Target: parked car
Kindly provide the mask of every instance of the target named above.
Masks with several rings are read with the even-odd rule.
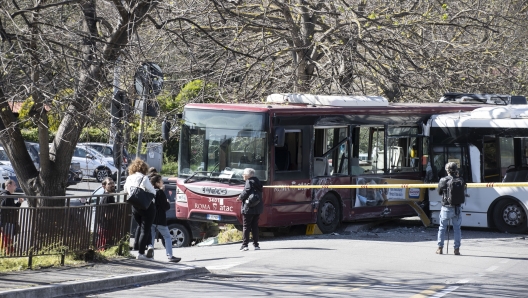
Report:
[[[80,168],[80,162],[72,162],[70,165],[67,186],[74,185],[82,181],[83,174]],[[40,170],[40,158],[39,154],[40,152],[40,147],[38,143],[32,142],[27,142],[26,140],[25,144],[29,154],[36,168]]]
[[[114,155],[114,151],[113,144],[105,143],[91,142],[87,142],[85,143],[79,143],[79,145],[82,145],[87,146],[96,150],[103,155],[108,158],[111,158],[113,161]],[[124,147],[123,150],[123,154],[122,165],[125,170],[126,170],[128,166],[129,156],[128,152]]]
[[[102,182],[106,177],[110,176],[116,179],[117,173],[117,169],[111,164],[105,160],[103,156],[96,151],[85,146],[77,145],[74,150],[74,153],[72,158],[72,162],[77,162],[80,164],[80,168],[84,176],[90,177],[94,177],[98,182]]]
[[[15,173],[12,167],[1,162],[0,163],[0,169],[1,181],[0,181],[2,189],[5,189],[5,182],[9,179],[14,180],[17,184],[18,188],[17,186],[16,192],[22,192],[22,190],[19,183]]]
[[[3,147],[3,146],[0,145],[0,169],[2,178],[1,185],[2,188],[5,189],[5,181],[9,179],[13,180],[17,183],[17,187],[16,192],[22,192],[20,185],[16,176],[16,174],[6,153]]]

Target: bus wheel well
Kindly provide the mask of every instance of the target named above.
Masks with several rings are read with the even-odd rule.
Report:
[[[519,233],[525,233],[528,229],[527,210],[523,203],[515,197],[511,196],[503,196],[496,199],[490,206],[487,213],[489,227],[496,228],[500,231],[514,234]]]

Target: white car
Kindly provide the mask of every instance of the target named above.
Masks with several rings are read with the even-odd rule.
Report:
[[[78,143],[78,145],[83,145],[87,146],[96,150],[104,156],[113,160],[113,144],[106,143],[92,142],[88,142],[86,143]],[[124,169],[126,169],[128,165],[129,156],[127,151],[124,147],[123,150],[123,156],[122,165]]]
[[[77,145],[72,158],[72,162],[79,162],[81,170],[84,176],[95,177],[98,182],[102,182],[105,178],[109,176],[116,179],[117,173],[117,168],[113,166],[113,161],[111,162],[107,161],[104,156],[92,149],[82,145]]]

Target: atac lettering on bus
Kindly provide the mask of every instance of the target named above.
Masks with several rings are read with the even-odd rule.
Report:
[[[227,193],[227,189],[223,188],[207,187],[203,187],[202,190],[203,193],[205,193],[217,195],[226,195]]]
[[[233,206],[229,206],[221,205],[220,207],[220,211],[224,211],[233,212]]]

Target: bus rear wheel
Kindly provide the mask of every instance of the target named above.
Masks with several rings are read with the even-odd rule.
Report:
[[[518,202],[512,199],[504,199],[500,201],[495,205],[493,216],[495,225],[497,229],[503,232],[518,234],[525,233],[528,229],[526,212]]]
[[[340,220],[340,207],[337,199],[334,195],[328,194],[322,198],[319,203],[319,207],[317,213],[317,225],[321,232],[326,233],[330,233],[336,230],[339,224]]]

